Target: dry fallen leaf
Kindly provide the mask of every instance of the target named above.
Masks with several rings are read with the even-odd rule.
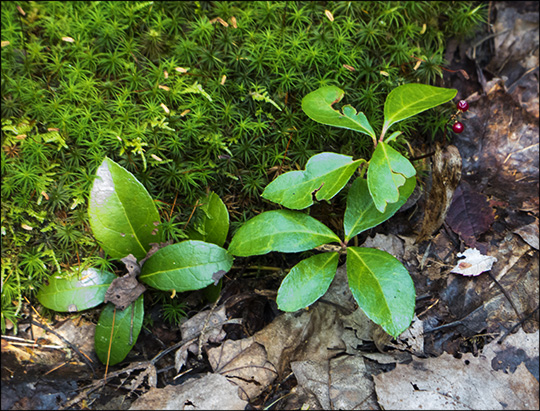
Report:
[[[497,261],[497,258],[489,256],[482,255],[478,249],[474,248],[470,248],[461,253],[456,254],[459,257],[465,257],[465,259],[460,261],[451,271],[452,273],[459,274],[466,276],[477,276],[482,273],[491,270],[493,263]]]
[[[529,365],[537,364],[538,351],[528,350],[528,346],[538,346],[538,332],[531,334],[520,333],[516,338],[497,345],[497,339],[487,345],[477,358],[468,352],[458,359],[447,353],[435,358],[417,359],[408,364],[398,364],[394,370],[374,376],[375,386],[380,406],[384,409],[442,409],[446,410],[471,409],[475,410],[486,409],[492,410],[515,409],[538,409],[539,404],[538,391],[540,385],[529,369]],[[521,356],[515,355],[522,345],[526,348]],[[498,366],[513,359],[513,362],[505,367]]]

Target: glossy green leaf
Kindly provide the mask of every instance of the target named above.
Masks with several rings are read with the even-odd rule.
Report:
[[[383,136],[391,125],[451,100],[456,96],[458,90],[436,87],[422,84],[410,83],[398,87],[392,90],[387,97],[384,107],[384,113]]]
[[[139,277],[139,281],[161,290],[175,290],[179,292],[201,289],[215,282],[215,276],[228,272],[232,266],[233,258],[226,250],[214,244],[196,240],[188,240],[161,248],[144,263]]]
[[[376,226],[387,220],[395,214],[407,200],[414,190],[416,183],[416,177],[407,178],[404,184],[399,189],[399,197],[398,201],[387,205],[385,211],[381,212],[377,209],[369,192],[367,180],[358,177],[353,183],[349,190],[347,198],[347,206],[344,217],[345,241],[349,241],[353,237],[366,230]]]
[[[395,203],[400,199],[399,187],[405,184],[407,178],[413,177],[416,173],[415,169],[408,159],[404,157],[398,152],[387,144],[383,142],[379,142],[369,163],[367,174],[368,187],[376,208],[381,212],[385,212],[387,203]]]
[[[386,332],[394,337],[398,336],[409,327],[414,315],[415,303],[415,290],[413,282],[405,267],[396,258],[384,251],[371,248],[348,247],[346,264],[349,286],[355,299],[359,306],[370,319],[381,326]]]
[[[344,91],[335,86],[325,86],[314,91],[305,96],[302,100],[302,110],[313,120],[323,124],[354,130],[368,135],[375,139],[376,137],[372,128],[366,117],[362,112],[358,113],[351,105],[347,105],[342,108],[342,113],[332,108],[332,105],[341,101],[344,95]]]
[[[278,308],[283,311],[293,312],[309,306],[325,294],[335,276],[339,259],[339,254],[335,252],[318,254],[303,260],[294,266],[284,279],[278,291],[277,300]]]
[[[132,253],[138,260],[143,259],[151,247],[150,243],[161,243],[161,237],[157,228],[160,218],[155,205],[144,186],[128,171],[108,158],[105,158],[97,171],[97,175],[91,191],[88,211],[90,225],[94,235],[104,250],[110,257],[120,259]]]
[[[314,203],[313,194],[318,201],[325,200],[329,200],[337,194],[345,185],[363,160],[352,161],[352,157],[334,153],[320,153],[310,158],[307,163],[305,171],[290,171],[279,176],[267,186],[262,194],[263,198],[280,204],[288,208],[299,210],[308,207]]]
[[[229,228],[229,214],[226,206],[216,193],[212,192],[204,201],[203,205],[197,209],[194,217],[195,221],[194,227],[188,233],[190,239],[203,241],[215,244],[222,247],[225,243]]]
[[[340,241],[339,237],[323,224],[306,214],[300,212],[288,210],[274,210],[262,213],[243,224],[234,235],[229,247],[229,251],[232,255],[243,256],[261,255],[272,251],[285,252],[298,252],[308,250],[323,244]]]
[[[114,365],[122,361],[132,349],[136,342],[142,327],[144,314],[143,295],[141,295],[133,304],[121,311],[115,308],[111,303],[107,304],[101,314],[96,327],[95,334],[95,350],[98,357],[103,364],[107,363],[109,347],[111,345],[109,365]],[[112,344],[110,344],[111,340],[111,329],[112,331]]]
[[[73,312],[85,310],[91,308],[103,303],[106,292],[112,281],[116,278],[115,274],[105,271],[90,268],[79,273],[76,273],[68,277],[60,277],[56,275],[51,275],[48,280],[48,285],[43,286],[37,294],[38,301],[45,307],[58,312]]]

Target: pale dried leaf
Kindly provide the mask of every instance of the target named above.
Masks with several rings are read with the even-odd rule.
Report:
[[[524,338],[531,339],[531,345],[538,345],[538,332],[532,335],[524,333],[513,341],[498,345],[496,339],[485,347],[483,353],[477,357],[466,353],[459,360],[446,353],[437,358],[417,359],[406,365],[398,364],[394,370],[374,376],[375,386],[380,406],[384,409],[443,409],[447,410],[468,409],[488,409],[492,410],[513,409],[538,409],[539,403],[538,394],[539,384],[527,367],[526,360],[537,363],[537,358],[511,356],[514,360],[513,367],[497,370],[501,353],[505,351],[519,350]]]
[[[478,249],[474,248],[470,248],[461,253],[456,254],[459,257],[466,257],[462,260],[450,271],[453,273],[460,274],[466,276],[477,276],[484,272],[491,270],[493,263],[497,261],[497,258],[489,256],[482,255]]]

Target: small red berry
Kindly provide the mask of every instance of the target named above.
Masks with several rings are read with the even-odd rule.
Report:
[[[463,111],[461,112],[466,112],[468,110],[469,106],[468,102],[464,100],[462,100],[458,102],[457,106],[458,110]]]
[[[455,133],[461,133],[464,129],[464,125],[460,122],[459,121],[455,123],[454,124],[452,128]]]

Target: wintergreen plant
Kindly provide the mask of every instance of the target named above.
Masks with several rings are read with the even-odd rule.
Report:
[[[398,85],[415,82],[440,86],[444,67],[445,43],[452,38],[473,34],[487,17],[487,3],[473,1],[451,2],[240,2],[24,2],[6,1],[1,7],[2,183],[1,225],[2,233],[2,329],[21,309],[22,295],[32,296],[33,265],[21,264],[35,246],[49,251],[63,268],[93,262],[98,249],[87,224],[88,180],[107,156],[134,174],[156,200],[163,218],[176,197],[191,206],[209,189],[242,205],[231,220],[233,229],[256,214],[263,204],[260,195],[277,167],[289,170],[306,163],[315,153],[334,151],[357,158],[368,158],[371,153],[370,138],[353,139],[354,130],[333,130],[315,122],[307,122],[300,106],[301,98],[319,86],[342,85],[349,98],[366,114],[374,130],[383,127],[382,108],[385,96]],[[404,137],[428,137],[447,126],[447,106],[396,124]],[[192,209],[183,206],[163,231],[164,239],[184,239],[183,227]],[[40,258],[51,272],[58,270],[52,258]],[[73,241],[78,235],[64,228],[70,223],[82,234],[83,241]]]
[[[381,326],[389,334],[396,337],[409,326],[414,314],[415,302],[415,291],[413,282],[403,264],[387,252],[373,248],[349,246],[349,241],[357,235],[384,222],[397,212],[414,190],[416,183],[416,170],[407,158],[391,147],[391,143],[401,132],[388,133],[396,123],[451,100],[457,94],[457,90],[418,84],[408,84],[395,88],[387,97],[384,107],[384,122],[378,138],[366,116],[349,105],[343,106],[340,112],[332,107],[343,99],[344,91],[334,86],[321,88],[305,96],[302,102],[302,109],[311,119],[324,124],[356,131],[370,136],[375,148],[370,160],[360,159],[354,160],[349,156],[328,152],[318,154],[310,158],[304,170],[287,172],[279,176],[265,188],[262,197],[288,208],[263,212],[240,227],[232,239],[228,251],[235,256],[261,255],[272,251],[285,252],[301,252],[336,242],[341,245],[337,250],[314,255],[296,264],[284,279],[278,291],[277,299],[278,307],[284,311],[295,311],[311,305],[326,292],[336,273],[340,252],[345,253],[349,287],[357,303],[370,319]],[[328,201],[344,188],[359,167],[362,171],[349,188],[343,224],[344,234],[343,240],[329,228],[309,215],[298,211],[307,208],[316,202]]]
[[[217,285],[220,279],[232,266],[233,257],[223,248],[229,227],[229,217],[226,207],[215,193],[211,193],[203,203],[198,221],[190,233],[190,239],[173,244],[161,242],[162,237],[160,219],[156,206],[144,186],[129,172],[109,158],[105,158],[98,170],[90,195],[89,206],[89,219],[94,235],[102,247],[112,259],[122,259],[128,271],[126,275],[118,278],[112,272],[102,269],[84,267],[62,275],[55,274],[49,277],[48,283],[39,291],[37,298],[44,307],[59,312],[74,312],[86,310],[107,302],[98,321],[95,334],[95,350],[101,362],[113,365],[123,360],[135,344],[142,326],[144,313],[143,294],[146,285],[158,290],[180,292],[202,289],[213,284]],[[30,257],[27,263],[40,268],[38,254]]]

